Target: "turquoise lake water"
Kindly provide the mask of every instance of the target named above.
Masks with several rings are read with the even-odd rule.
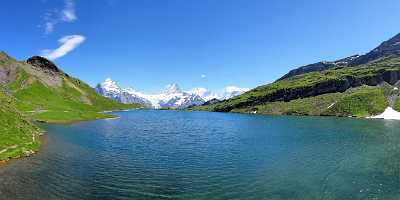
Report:
[[[159,199],[206,200],[245,199],[287,200],[292,199],[373,199],[396,200],[400,199],[400,121],[362,120],[342,118],[318,117],[268,116],[220,113],[138,110],[134,111],[116,113],[121,118],[112,120],[101,120],[70,125],[42,125],[47,132],[47,143],[38,154],[32,157],[13,161],[9,164],[0,168],[0,199],[35,200],[81,199],[86,200]]]

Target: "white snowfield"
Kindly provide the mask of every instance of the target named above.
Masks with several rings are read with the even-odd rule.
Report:
[[[379,115],[375,116],[372,116],[368,118],[377,119],[381,119],[396,120],[400,120],[400,112],[395,111],[392,107],[387,107],[383,113]]]

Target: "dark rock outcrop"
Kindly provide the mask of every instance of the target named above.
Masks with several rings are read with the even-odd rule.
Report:
[[[210,105],[222,102],[223,101],[216,98],[214,98],[208,101],[201,105],[203,106]]]
[[[59,73],[63,73],[54,63],[47,59],[43,57],[39,56],[34,56],[26,60],[26,64],[27,63],[37,68],[54,72]]]
[[[290,71],[282,77],[278,79],[278,81],[281,80],[298,75],[307,73],[312,72],[317,72],[326,70],[337,67],[341,67],[346,66],[355,59],[359,57],[358,55],[352,55],[354,56],[346,57],[346,58],[334,61],[324,61],[303,66]]]

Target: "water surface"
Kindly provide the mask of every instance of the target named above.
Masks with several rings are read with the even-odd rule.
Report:
[[[245,199],[344,199],[400,199],[400,122],[379,120],[358,120],[341,118],[268,116],[198,112],[140,110],[116,113],[121,117],[115,120],[101,120],[70,125],[46,125],[42,127],[48,131],[48,141],[39,154],[33,157],[14,161],[0,169],[0,199],[42,200],[51,199],[119,200],[126,199],[202,199],[206,200]]]

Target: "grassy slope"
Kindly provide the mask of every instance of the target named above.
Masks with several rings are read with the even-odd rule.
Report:
[[[384,111],[388,104],[385,93],[381,87],[375,87],[363,86],[361,87],[353,88],[343,93],[334,93],[321,95],[302,99],[298,99],[287,102],[271,102],[256,106],[247,108],[235,109],[231,112],[247,112],[249,113],[255,111],[260,114],[275,114],[298,115],[319,115],[342,116],[365,117],[378,114]]]
[[[313,115],[323,115],[352,116],[363,117],[383,112],[388,103],[385,98],[387,93],[385,87],[368,87],[364,86],[354,89],[350,89],[344,93],[333,93],[327,94],[284,102],[283,101],[271,102],[257,103],[257,100],[265,96],[270,95],[279,90],[302,89],[300,88],[311,87],[329,80],[341,80],[349,76],[360,78],[373,76],[383,70],[387,71],[400,69],[400,58],[387,58],[356,68],[340,68],[318,72],[313,72],[296,76],[266,85],[258,87],[246,93],[223,102],[207,106],[199,106],[190,109],[192,110],[215,111],[228,107],[233,108],[231,112],[250,112],[258,110],[258,113],[273,114],[290,114]],[[397,101],[395,108],[400,110],[400,101]],[[251,104],[255,102],[255,106],[240,106],[244,104]],[[334,106],[329,106],[334,103]]]
[[[9,97],[4,95],[2,91],[0,91],[0,152],[0,160],[6,160],[10,158],[15,158],[20,156],[24,154],[29,154],[33,151],[37,151],[41,142],[38,139],[39,133],[39,129],[34,125],[25,119],[16,109],[13,103],[14,101]]]
[[[102,111],[137,108],[141,105],[130,104],[132,105],[121,104],[99,95],[91,88],[86,84],[79,80],[65,76],[62,87],[51,87],[46,85],[37,79],[33,78],[24,71],[22,69],[15,81],[9,83],[8,87],[11,94],[15,97],[17,108],[33,119],[42,121],[64,123],[78,121],[104,118],[113,117],[100,112]]]

